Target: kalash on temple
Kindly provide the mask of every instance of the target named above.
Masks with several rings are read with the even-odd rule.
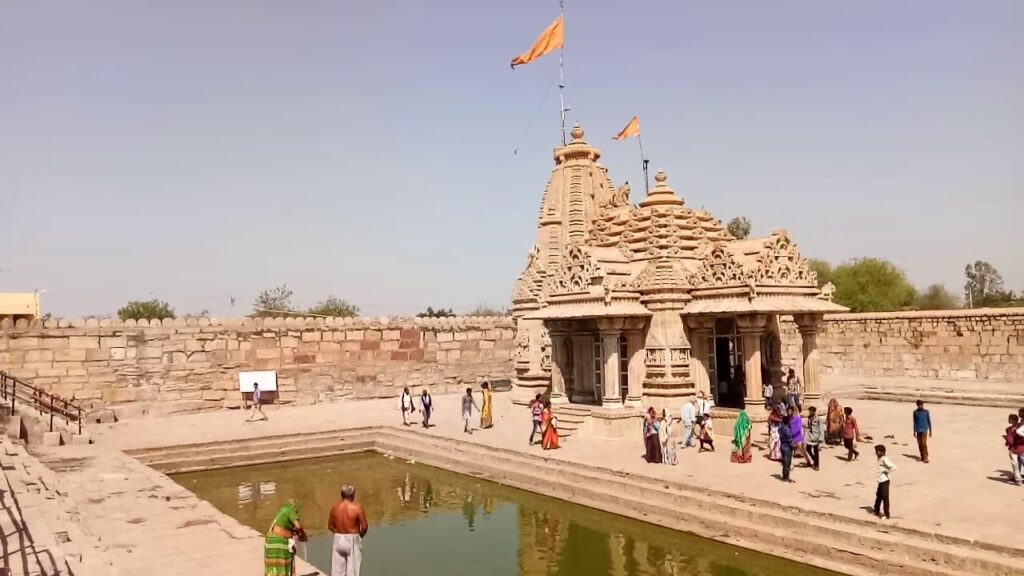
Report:
[[[515,399],[521,402],[539,393],[548,396],[562,416],[562,427],[578,426],[580,431],[602,436],[635,434],[640,407],[666,408],[675,415],[683,401],[702,392],[715,400],[717,418],[747,407],[751,416],[763,417],[762,382],[780,384],[791,366],[802,378],[807,403],[821,398],[816,337],[824,314],[847,310],[831,301],[831,287],[818,288],[816,276],[784,230],[775,231],[769,237],[737,240],[708,212],[691,208],[670,188],[666,174],[658,171],[653,188],[638,205],[631,205],[629,187],[614,188],[597,150],[583,139],[584,132],[578,125],[571,131],[572,141],[554,151],[555,165],[541,201],[538,234],[513,294],[513,314],[516,324]],[[794,358],[793,365],[783,367],[779,318],[795,319],[802,341],[802,358]]]

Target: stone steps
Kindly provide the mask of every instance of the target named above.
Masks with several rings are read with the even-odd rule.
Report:
[[[88,576],[115,573],[97,550],[95,538],[82,532],[76,508],[67,502],[66,495],[60,491],[55,474],[28,453],[23,446],[5,440],[0,447],[0,461],[3,467],[2,484],[9,489],[4,498],[4,511],[0,513],[0,525],[10,541],[15,537],[21,549],[16,553],[8,546],[8,573],[14,575],[61,575]]]
[[[558,435],[560,440],[566,440],[580,433],[585,433],[589,431],[590,421],[592,414],[592,407],[570,404],[560,404],[553,406],[553,413],[557,420]]]
[[[994,575],[1001,576],[1024,573],[1021,551],[994,546],[841,516],[795,509],[770,502],[622,472],[428,434],[385,428],[347,431],[341,441],[337,432],[290,436],[244,442],[216,443],[205,446],[204,458],[227,465],[244,465],[253,457],[261,461],[277,461],[275,443],[291,447],[304,440],[307,444],[302,453],[318,456],[356,451],[367,448],[461,473],[467,473],[523,489],[677,529],[682,529],[757,550],[778,549],[796,554],[795,559],[856,575],[891,573],[912,576]],[[140,460],[152,459],[159,466],[172,472],[205,467],[189,458],[174,462],[175,455],[188,456],[189,447],[173,447],[135,453]],[[251,442],[259,449],[243,448]]]

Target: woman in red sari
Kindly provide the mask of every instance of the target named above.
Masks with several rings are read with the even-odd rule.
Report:
[[[544,402],[544,408],[541,414],[542,442],[542,448],[546,450],[559,448],[559,443],[557,427],[557,421],[552,413],[550,401]]]

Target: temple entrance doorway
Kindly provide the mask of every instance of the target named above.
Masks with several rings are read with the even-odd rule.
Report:
[[[744,384],[742,339],[737,335],[735,319],[731,318],[717,318],[711,338],[710,355],[708,364],[710,385],[714,401],[717,406],[732,408],[744,408]]]

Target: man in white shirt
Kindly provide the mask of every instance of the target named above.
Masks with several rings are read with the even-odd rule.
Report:
[[[703,416],[708,416],[714,404],[712,400],[708,398],[705,392],[701,391],[698,394],[698,398],[696,404],[697,414]]]
[[[684,448],[695,446],[693,433],[696,414],[695,399],[688,399],[683,404],[681,410],[681,421],[683,428],[683,440],[681,444]]]
[[[874,505],[874,513],[881,519],[884,504],[884,519],[890,519],[890,498],[889,494],[890,490],[891,472],[896,469],[896,465],[886,456],[886,447],[883,445],[875,445],[875,451],[878,465],[876,479],[877,483],[876,498]]]

